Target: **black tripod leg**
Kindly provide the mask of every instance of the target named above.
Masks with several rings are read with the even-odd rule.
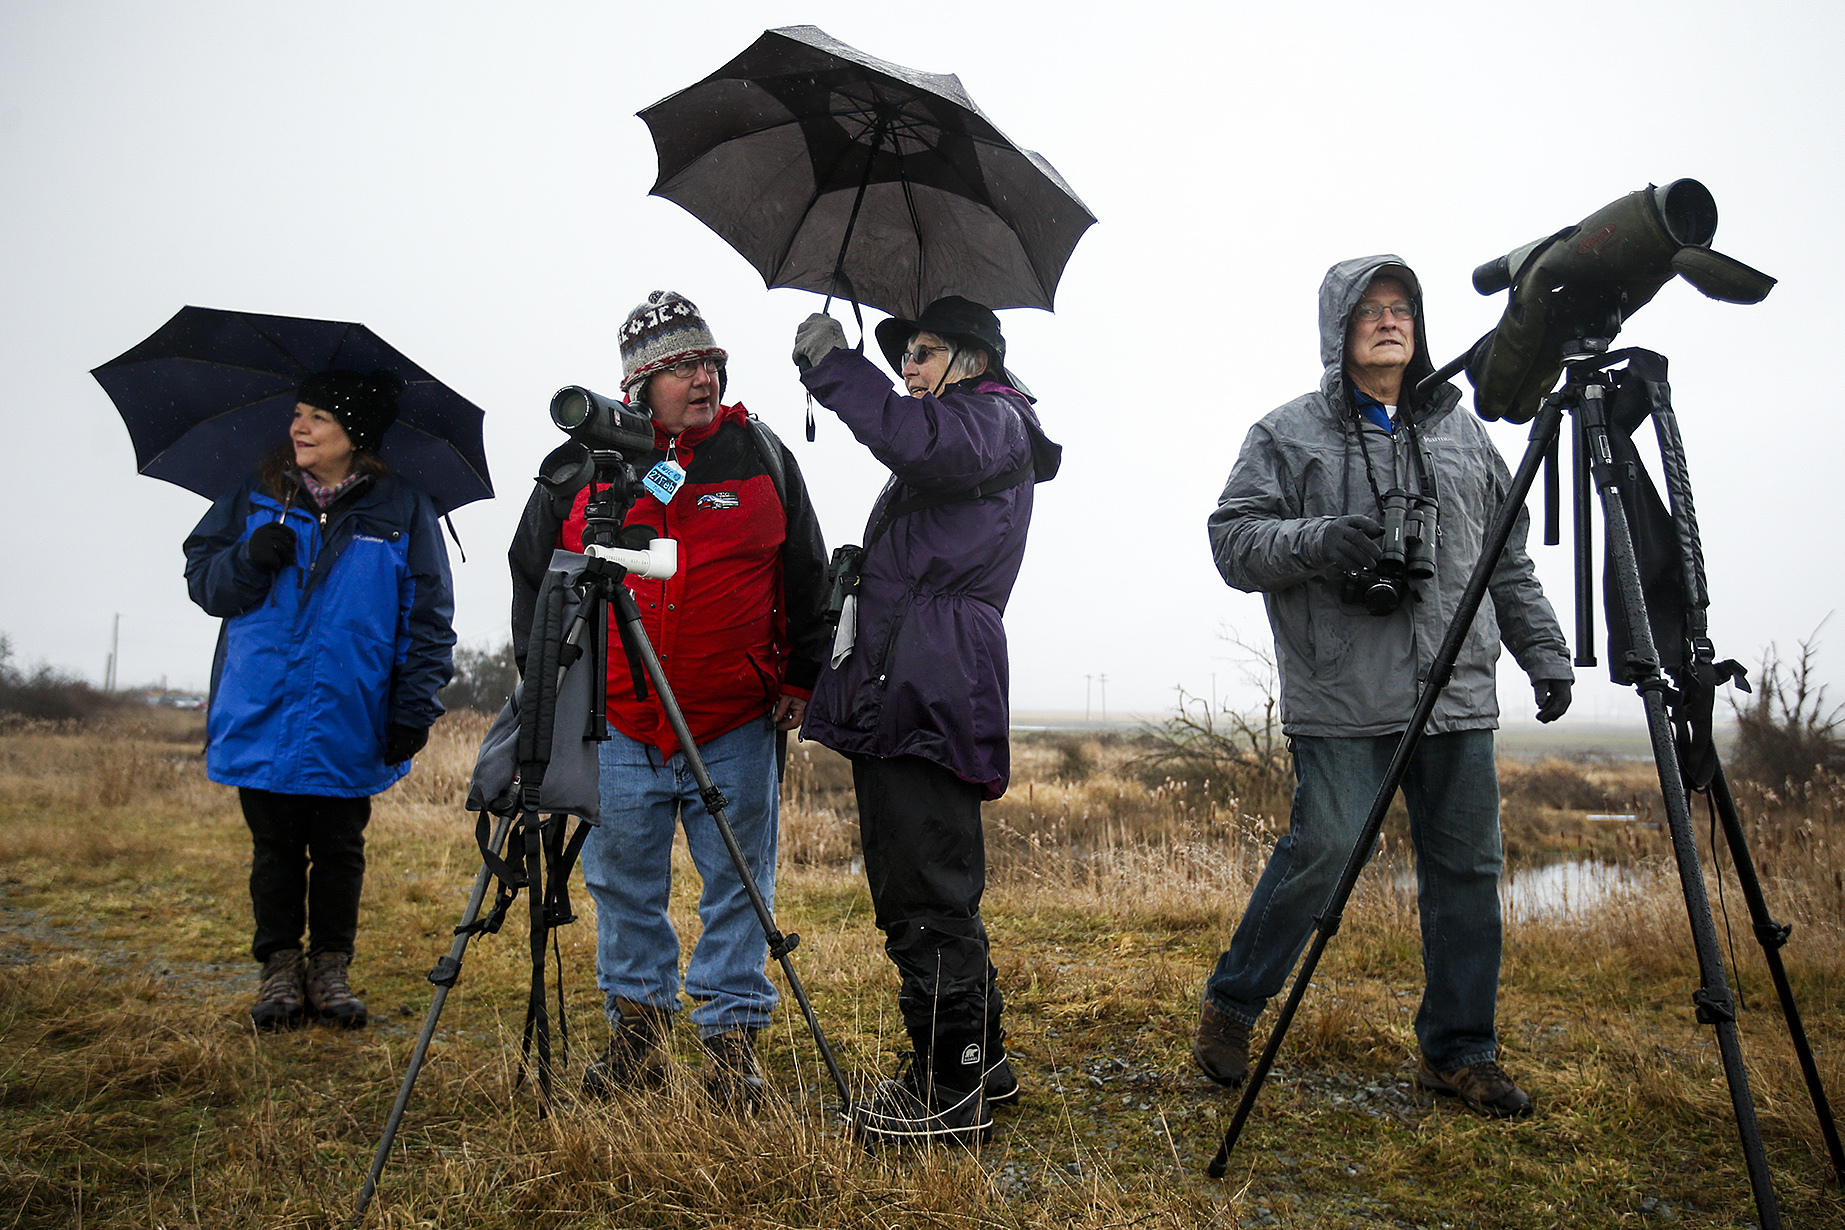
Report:
[[[448,993],[458,980],[464,953],[473,933],[469,929],[478,916],[494,874],[484,865],[472,889],[450,950],[427,975],[435,988],[430,1007],[412,1052],[409,1064],[348,1226],[357,1227],[375,1191],[422,1067]],[[497,819],[490,843],[490,849],[500,849],[512,822],[511,816]]]
[[[1563,415],[1560,403],[1550,398],[1532,424],[1527,451],[1484,538],[1482,550],[1438,650],[1412,716],[1377,793],[1364,826],[1339,879],[1316,921],[1315,935],[1261,1055],[1251,1070],[1241,1099],[1217,1152],[1206,1170],[1213,1179],[1223,1177],[1228,1161],[1327,943],[1340,926],[1345,905],[1379,835],[1390,803],[1398,790],[1442,690],[1446,686],[1494,572],[1541,467],[1553,449]]]
[[[849,1089],[789,955],[799,941],[798,935],[784,935],[779,930],[725,813],[724,801],[711,778],[643,626],[631,593],[622,585],[613,586],[612,601],[616,602],[622,624],[630,630],[633,647],[640,653],[645,668],[727,850],[767,938],[770,954],[778,960],[845,1108],[851,1104]]]
[[[1825,1143],[1839,1182],[1845,1186],[1845,1152],[1780,953],[1791,928],[1775,922],[1770,912],[1746,842],[1737,809],[1721,765],[1709,787],[1751,917],[1754,931],[1766,959]]]
[[[1693,997],[1699,1022],[1714,1025],[1762,1229],[1778,1230],[1782,1224],[1760,1134],[1736,1028],[1734,1003],[1725,978],[1721,955],[1691,821],[1688,798],[1667,706],[1667,682],[1660,671],[1633,541],[1610,448],[1603,386],[1593,382],[1582,385],[1580,412],[1603,510],[1607,552],[1632,641],[1628,670],[1642,699],[1702,980]]]

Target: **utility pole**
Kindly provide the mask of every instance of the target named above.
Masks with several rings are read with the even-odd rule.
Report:
[[[1106,689],[1107,675],[1104,673],[1097,676],[1100,689],[1101,713],[1103,722],[1107,724],[1108,718],[1106,695]]]
[[[104,684],[104,693],[113,694],[116,688],[117,666],[119,650],[119,636],[120,614],[115,613],[113,623],[111,646],[106,665]]]

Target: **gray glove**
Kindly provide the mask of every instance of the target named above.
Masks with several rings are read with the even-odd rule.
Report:
[[[801,371],[805,372],[833,350],[847,348],[846,336],[840,324],[829,316],[821,313],[816,313],[809,316],[797,329],[792,359]]]
[[[1330,519],[1320,527],[1309,554],[1316,565],[1322,567],[1334,565],[1353,571],[1371,567],[1382,555],[1381,538],[1383,527],[1369,516],[1349,514]]]
[[[1567,680],[1534,680],[1535,699],[1538,707],[1536,717],[1540,723],[1552,722],[1563,716],[1569,707],[1572,697],[1572,683]]]

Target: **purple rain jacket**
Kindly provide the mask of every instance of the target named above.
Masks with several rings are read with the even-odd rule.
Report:
[[[1034,479],[980,499],[943,503],[896,518],[868,551],[861,567],[855,649],[841,664],[822,668],[801,734],[847,755],[918,756],[940,764],[996,799],[1005,792],[1009,776],[1008,658],[1002,616],[1023,559],[1035,484],[1056,474],[1058,448],[1045,442],[1034,465]],[[873,507],[866,533],[889,503],[935,492],[967,489],[1020,468],[1034,452],[1024,420],[1039,425],[1027,396],[997,381],[962,381],[939,397],[911,398],[857,351],[836,348],[801,377],[808,390],[838,417],[894,476]]]

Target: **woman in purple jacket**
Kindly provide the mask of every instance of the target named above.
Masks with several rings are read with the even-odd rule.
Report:
[[[980,1139],[991,1129],[990,1105],[1018,1097],[1018,1084],[1005,1058],[999,993],[979,908],[985,881],[980,803],[1002,796],[1009,777],[1008,663],[1002,615],[1021,564],[1036,483],[1055,476],[1062,450],[1044,437],[1030,399],[1005,367],[1005,342],[993,312],[956,295],[931,303],[916,320],[884,320],[874,332],[880,347],[906,387],[902,392],[846,342],[838,322],[818,313],[799,326],[795,352],[804,385],[893,473],[870,518],[855,599],[808,709],[802,734],[850,756],[853,762],[865,864],[879,928],[901,977],[898,1000],[915,1052],[907,1071],[850,1112],[854,1128],[869,1140]]]

